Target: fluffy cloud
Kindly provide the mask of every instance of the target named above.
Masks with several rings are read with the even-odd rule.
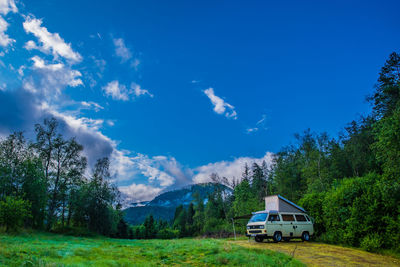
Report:
[[[119,57],[121,58],[122,62],[125,62],[132,58],[132,54],[130,50],[126,46],[123,39],[121,38],[115,38],[117,39],[113,39],[113,41],[115,48],[115,54]]]
[[[82,76],[80,72],[72,69],[65,65],[61,63],[53,64],[47,64],[44,60],[37,56],[35,56],[30,59],[33,61],[32,72],[30,76],[26,77],[23,81],[23,87],[24,89],[33,93],[39,93],[44,97],[52,99],[58,97],[63,89],[68,86],[75,87],[84,84],[80,78]]]
[[[6,47],[12,43],[16,41],[15,40],[10,38],[5,32],[7,31],[9,25],[1,15],[0,18],[0,46]],[[14,0],[0,0],[0,14],[2,15],[6,15],[10,12],[16,13],[18,10],[15,4]]]
[[[109,82],[106,86],[102,87],[103,90],[107,96],[110,96],[115,100],[129,101],[131,95],[135,96],[133,97],[138,97],[144,95],[149,95],[150,97],[154,97],[153,96],[148,90],[144,89],[141,88],[139,84],[133,83],[131,84],[131,88],[129,89],[124,85],[119,83],[119,81],[116,80]]]
[[[210,182],[210,175],[213,173],[218,173],[218,175],[222,177],[226,177],[232,181],[234,179],[240,179],[243,172],[243,168],[246,163],[250,166],[254,163],[261,165],[264,160],[267,164],[267,166],[271,166],[273,159],[273,153],[268,152],[261,158],[241,157],[237,158],[232,161],[223,161],[212,163],[195,168],[194,171],[195,174],[193,178],[193,183],[199,183]]]
[[[128,101],[129,99],[129,92],[125,85],[119,83],[119,81],[116,80],[109,82],[107,85],[102,88],[104,92],[105,92],[107,96],[111,96],[113,98],[111,99],[117,100]]]
[[[5,35],[5,33],[7,29],[9,24],[0,16],[0,46],[6,47],[12,43],[16,41],[15,40],[10,38],[6,33]]]
[[[14,13],[18,12],[18,10],[17,8],[14,0],[0,0],[0,14],[6,15],[10,12],[14,12]]]
[[[62,39],[58,33],[50,33],[47,28],[42,26],[42,20],[27,16],[23,24],[24,29],[28,33],[32,33],[38,40],[41,44],[41,47],[32,41],[28,41],[25,46],[26,49],[38,49],[43,52],[49,54],[51,53],[55,58],[61,57],[66,59],[74,63],[79,62],[83,59],[80,54],[72,50],[71,45],[67,43]]]
[[[162,188],[150,186],[149,185],[139,184],[134,183],[128,186],[123,186],[119,187],[119,189],[124,197],[125,197],[125,202],[127,203],[143,201],[147,201],[151,200],[159,194],[162,190]]]
[[[233,106],[226,102],[221,98],[215,95],[213,88],[209,88],[203,91],[207,96],[210,100],[214,107],[213,110],[218,114],[223,114],[228,118],[229,118],[237,119],[237,114]]]

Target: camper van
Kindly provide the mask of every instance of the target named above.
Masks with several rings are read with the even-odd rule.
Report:
[[[293,238],[300,238],[304,241],[309,241],[311,236],[314,234],[313,219],[307,215],[304,209],[283,197],[279,195],[275,195],[273,196],[269,196],[265,198],[266,210],[262,211],[254,212],[247,225],[247,229],[246,236],[255,238],[255,241],[260,242],[267,238],[272,238],[275,242],[288,241]]]

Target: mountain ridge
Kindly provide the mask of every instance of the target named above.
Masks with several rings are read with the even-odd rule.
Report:
[[[123,210],[125,220],[130,224],[135,225],[143,223],[146,217],[152,214],[156,220],[160,219],[168,221],[172,220],[176,209],[179,205],[188,206],[193,200],[193,196],[197,191],[206,204],[208,195],[214,191],[217,185],[222,186],[224,191],[231,193],[232,189],[220,184],[212,183],[202,183],[200,184],[195,184],[183,187],[183,188],[173,190],[162,193],[150,201],[144,201],[135,203],[131,203],[131,206]]]

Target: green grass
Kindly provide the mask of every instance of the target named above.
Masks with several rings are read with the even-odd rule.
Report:
[[[123,240],[103,238],[83,238],[51,234],[26,234],[17,236],[5,235],[0,235],[0,266],[152,266],[169,265],[192,266],[217,266],[221,265],[240,266],[304,266],[300,262],[283,254],[266,250],[244,248],[230,243],[224,240],[212,239],[187,239],[165,240]]]

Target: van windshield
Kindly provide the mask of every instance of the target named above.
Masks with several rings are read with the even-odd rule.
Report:
[[[264,222],[266,219],[268,215],[268,213],[260,213],[253,215],[249,221],[250,222]]]

